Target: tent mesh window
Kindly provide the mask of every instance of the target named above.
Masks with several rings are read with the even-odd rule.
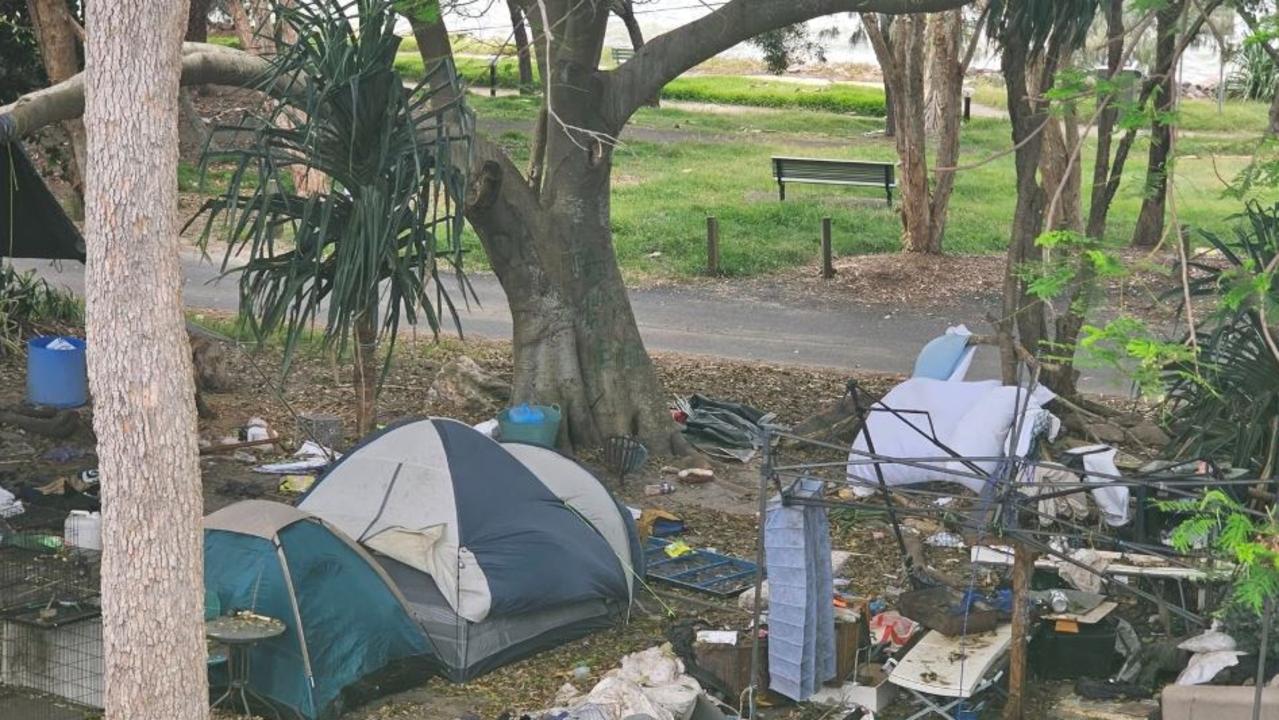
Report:
[[[66,720],[94,715],[103,707],[103,651],[100,615],[100,555],[95,552],[62,548],[60,529],[32,529],[35,518],[27,517],[20,528],[7,527],[0,542],[0,720]]]

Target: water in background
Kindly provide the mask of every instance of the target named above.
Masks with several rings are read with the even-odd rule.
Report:
[[[724,4],[723,0],[700,2],[693,0],[642,0],[635,3],[635,12],[646,39],[674,29],[709,13]],[[462,33],[499,42],[510,38],[511,30],[509,11],[503,0],[492,0],[486,3],[474,3],[446,12],[446,22],[451,33]],[[858,22],[846,13],[817,19],[808,23],[811,35],[816,38],[818,31],[832,30],[834,38],[825,42],[827,61],[832,63],[878,65],[869,43],[850,44],[848,40],[857,28]],[[1192,47],[1186,51],[1182,69],[1182,82],[1215,86],[1218,76],[1218,54],[1214,44],[1209,43],[1203,47]],[[629,47],[629,39],[623,24],[615,17],[609,19],[605,47]],[[975,70],[998,70],[999,58],[993,51],[980,52],[972,64]],[[723,53],[722,57],[759,59],[761,53],[748,43],[742,43]],[[407,26],[402,30],[409,35]]]

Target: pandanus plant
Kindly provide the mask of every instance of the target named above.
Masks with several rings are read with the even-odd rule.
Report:
[[[204,205],[203,241],[219,234],[226,238],[223,272],[238,274],[241,317],[257,338],[283,333],[286,371],[302,336],[314,325],[322,325],[325,347],[353,351],[358,431],[365,433],[374,426],[376,390],[390,362],[401,324],[423,322],[437,335],[446,316],[459,328],[457,309],[441,276],[441,266],[455,277],[462,295],[470,290],[462,270],[462,207],[474,124],[451,63],[440,63],[415,85],[408,85],[393,66],[400,40],[394,31],[396,15],[390,0],[317,0],[295,5],[276,5],[275,51],[256,86],[272,99],[234,125],[215,128],[202,160],[202,173],[213,164],[232,166],[226,192]],[[328,178],[327,190],[303,195],[293,190],[292,176],[299,167]],[[379,343],[385,352],[380,371],[377,358]]]

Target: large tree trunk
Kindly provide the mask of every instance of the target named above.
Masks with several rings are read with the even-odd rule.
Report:
[[[1084,229],[1082,214],[1082,182],[1081,167],[1077,152],[1079,140],[1078,117],[1074,102],[1064,101],[1059,105],[1059,111],[1049,118],[1044,130],[1044,141],[1040,168],[1042,183],[1048,195],[1048,215],[1045,219],[1045,227],[1056,230],[1069,230],[1082,233]],[[1067,67],[1072,53],[1067,51],[1061,60],[1060,67]],[[1038,88],[1031,88],[1035,95],[1043,94]]]
[[[89,4],[85,112],[89,165],[86,199],[86,327],[89,346],[88,369],[102,486],[103,522],[102,593],[105,703],[107,720],[202,720],[208,716],[206,649],[203,631],[202,508],[191,353],[182,311],[182,280],[176,219],[177,123],[181,41],[188,11],[187,2],[131,2],[127,0],[95,0]]]
[[[533,63],[530,50],[528,34],[523,12],[515,0],[508,0],[508,7],[513,28],[513,36],[517,52],[519,75],[519,89],[521,94],[532,94],[536,87],[533,72]]]
[[[379,369],[377,355],[378,334],[377,311],[376,299],[369,309],[356,319],[354,329],[353,387],[356,395],[356,430],[358,435],[362,437],[373,431],[377,425],[376,401],[378,390]]]
[[[940,236],[934,234],[933,204],[929,186],[924,104],[924,82],[926,55],[925,42],[926,17],[921,15],[906,15],[895,18],[891,28],[892,42],[891,46],[869,14],[864,14],[861,19],[878,57],[886,86],[891,89],[888,99],[891,105],[896,127],[895,137],[899,163],[897,178],[903,233],[903,249],[908,252],[937,254],[941,252]]]
[[[498,145],[478,137],[465,215],[479,237],[506,296],[513,318],[513,401],[560,405],[565,420],[560,443],[575,447],[597,446],[610,436],[634,436],[657,455],[679,454],[688,450],[670,415],[662,388],[639,333],[613,248],[610,223],[611,147],[599,138],[616,136],[620,129],[604,123],[601,108],[605,97],[596,68],[608,12],[605,8],[572,27],[579,35],[561,40],[548,54],[544,45],[536,48],[548,104],[554,108],[556,120],[545,113],[531,165],[554,171],[556,183],[528,182]],[[450,56],[451,50],[443,24],[412,23],[423,58]],[[528,17],[535,36],[541,36],[542,19],[535,14]]]
[[[1173,0],[1157,11],[1156,19],[1156,72],[1158,76],[1158,87],[1156,101],[1156,113],[1151,133],[1144,199],[1131,244],[1140,247],[1152,247],[1160,242],[1164,233],[1167,181],[1167,163],[1172,143],[1172,124],[1163,119],[1176,108],[1176,69],[1178,38],[1178,25],[1186,5],[1185,0]]]
[[[1042,251],[1035,242],[1042,231],[1047,197],[1038,177],[1043,145],[1043,135],[1040,129],[1047,117],[1047,103],[1031,93],[1032,81],[1028,75],[1030,58],[1023,43],[1015,39],[1005,43],[1002,59],[1015,155],[1017,194],[1004,280],[1002,316],[1000,323],[1002,375],[1005,383],[1015,382],[1018,357],[1014,343],[1019,343],[1031,353],[1036,353],[1047,336],[1046,320],[1040,302],[1028,293],[1022,270],[1023,266],[1042,261]],[[1047,53],[1033,86],[1046,90],[1050,88],[1055,68],[1055,51]]]
[[[1104,236],[1112,191],[1108,188],[1111,174],[1111,148],[1119,111],[1119,99],[1112,92],[1100,96],[1101,107],[1097,119],[1097,140],[1088,217],[1085,229],[1086,237],[1101,240]],[[1107,79],[1113,82],[1122,70],[1126,29],[1124,21],[1124,0],[1108,0],[1106,7],[1107,39],[1106,53],[1107,61]]]
[[[27,0],[28,10],[40,50],[42,62],[49,81],[54,84],[64,81],[80,72],[80,64],[77,38],[66,0]],[[80,118],[63,122],[63,127],[71,143],[72,155],[67,159],[65,167],[72,189],[71,205],[69,209],[73,217],[83,217],[84,171],[86,164],[86,140],[84,126]]]
[[[190,0],[190,7],[188,15],[185,38],[189,42],[207,42],[208,36],[208,18],[212,2],[208,0]]]

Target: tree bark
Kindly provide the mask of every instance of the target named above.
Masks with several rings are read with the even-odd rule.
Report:
[[[204,720],[208,715],[206,649],[203,634],[202,506],[191,354],[182,311],[182,278],[176,217],[177,123],[181,41],[189,8],[184,0],[163,3],[98,0],[89,3],[85,117],[89,164],[86,192],[86,321],[89,381],[94,400],[94,423],[103,489],[102,603],[106,717],[110,720]]]
[[[1039,301],[1028,293],[1022,273],[1023,266],[1042,261],[1042,251],[1035,243],[1043,228],[1046,194],[1039,181],[1038,174],[1044,140],[1041,129],[1047,118],[1047,103],[1031,93],[1032,81],[1028,73],[1032,57],[1024,42],[1018,38],[1005,41],[1002,61],[1013,139],[1017,188],[1017,194],[1004,280],[1002,317],[1000,322],[1002,375],[1006,385],[1015,382],[1018,359],[1014,344],[1019,343],[1033,354],[1047,338],[1046,320]],[[1045,51],[1042,65],[1037,64],[1037,74],[1032,87],[1050,89],[1055,72],[1057,49]]]
[[[530,52],[529,39],[523,12],[515,0],[508,0],[508,6],[513,28],[513,36],[517,52],[519,75],[519,90],[522,95],[532,94],[536,87],[533,72],[532,56]]]
[[[356,319],[354,329],[353,387],[356,394],[356,431],[362,437],[369,434],[375,429],[377,420],[376,405],[379,373],[377,353],[378,336],[377,305],[376,299],[369,309]]]
[[[644,46],[644,39],[642,31],[634,13],[632,0],[614,0],[613,5],[614,12],[623,23],[626,29],[633,49],[638,50]]]
[[[208,18],[211,6],[211,0],[190,0],[190,7],[188,15],[185,37],[185,41],[203,43],[208,41]]]
[[[1056,230],[1069,230],[1082,233],[1084,229],[1082,214],[1082,180],[1081,167],[1076,157],[1077,145],[1079,141],[1078,116],[1074,102],[1062,101],[1059,112],[1048,117],[1044,132],[1044,145],[1042,153],[1040,171],[1043,185],[1050,198],[1045,223],[1046,228]],[[1059,64],[1063,68],[1069,66],[1071,52],[1067,51]],[[1037,88],[1031,88],[1036,95],[1042,94]]]
[[[80,72],[78,44],[66,0],[27,0],[28,11],[37,39],[44,68],[50,84],[54,84],[67,80]],[[63,122],[63,127],[70,141],[72,153],[66,160],[65,168],[72,190],[70,213],[75,218],[83,218],[84,170],[87,161],[85,129],[81,120],[77,118]]]
[[[1008,695],[1002,714],[1003,720],[1022,720],[1024,691],[1027,683],[1028,653],[1031,626],[1030,607],[1030,594],[1036,556],[1033,552],[1020,544],[1015,544],[1012,579],[1013,603],[1008,688]]]
[[[1108,186],[1111,174],[1111,148],[1119,111],[1114,93],[1105,93],[1098,99],[1101,104],[1097,121],[1097,141],[1088,217],[1085,229],[1086,236],[1096,240],[1104,237],[1110,200]],[[1126,29],[1124,19],[1124,0],[1110,0],[1106,3],[1107,61],[1107,80],[1115,82],[1122,70]]]
[[[1158,87],[1156,99],[1156,115],[1152,125],[1147,168],[1145,195],[1132,240],[1133,245],[1139,247],[1152,247],[1160,242],[1164,234],[1165,221],[1168,160],[1172,142],[1172,123],[1164,118],[1176,108],[1176,70],[1179,22],[1186,7],[1186,0],[1173,0],[1158,10],[1156,17],[1156,72],[1158,76]]]
[[[946,114],[961,111],[952,100],[955,71],[960,62],[960,49],[963,33],[963,10],[955,10],[929,15],[927,23],[928,49],[928,60],[925,84],[927,93],[925,109],[925,127],[929,137],[940,137],[946,124]],[[960,93],[962,96],[962,73],[960,73]]]

